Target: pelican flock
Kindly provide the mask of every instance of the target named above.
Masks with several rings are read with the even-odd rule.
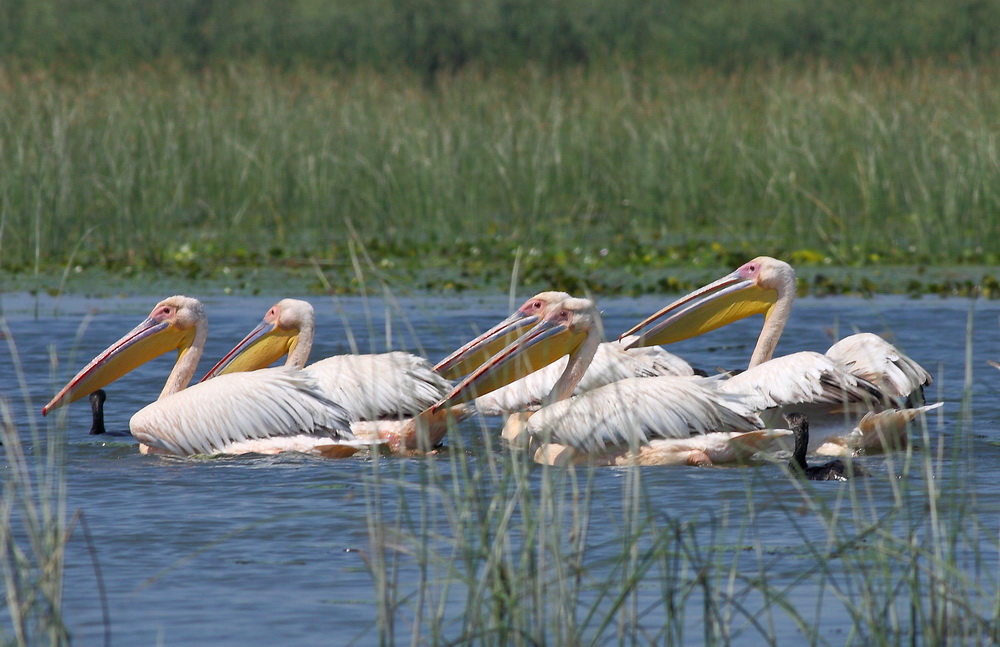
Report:
[[[42,408],[42,415],[90,395],[97,411],[102,388],[154,357],[176,350],[177,359],[158,398],[133,415],[128,426],[144,452],[179,455],[296,452],[343,458],[366,448],[399,453],[434,450],[457,420],[477,412],[483,417],[505,416],[502,434],[511,448],[528,447],[537,461],[622,465],[709,464],[746,460],[795,432],[797,466],[808,436],[812,452],[846,454],[905,446],[908,422],[941,403],[926,405],[922,390],[933,381],[927,370],[877,335],[862,332],[842,339],[824,353],[802,352],[775,358],[778,340],[791,319],[796,277],[790,264],[760,256],[723,277],[680,298],[611,341],[605,341],[600,313],[593,301],[550,290],[531,297],[511,315],[435,364],[420,356],[399,351],[364,355],[339,355],[308,363],[317,332],[315,311],[309,302],[284,298],[196,384],[191,384],[207,338],[207,317],[200,301],[178,295],[159,302],[147,318],[87,364]],[[746,370],[730,376],[706,377],[660,346],[703,334],[756,313],[765,321]],[[267,368],[286,355],[283,367]]]
[[[439,406],[449,406],[453,399],[462,402],[485,385],[491,388],[550,365],[563,357],[560,374],[538,408],[518,431],[541,444],[535,456],[542,461],[566,460],[565,450],[611,463],[636,462],[643,464],[720,462],[734,460],[740,455],[739,448],[764,443],[776,434],[758,431],[764,426],[755,412],[745,405],[741,396],[729,396],[710,386],[711,380],[677,376],[624,377],[573,396],[601,347],[602,327],[600,316],[592,300],[568,298],[553,303],[543,312],[537,325],[470,374]]]
[[[202,305],[197,299],[175,295],[158,303],[145,320],[97,356],[60,390],[42,410],[43,415],[97,391],[143,363],[172,350],[178,351],[178,357],[157,400],[135,413],[129,423],[131,433],[141,444],[142,450],[178,455],[288,451],[318,451],[325,446],[344,446],[348,452],[357,450],[346,442],[352,440],[347,413],[341,406],[325,397],[311,377],[302,371],[279,369],[230,375],[188,388],[202,354],[207,337],[207,318]]]
[[[795,408],[823,428],[823,433],[810,435],[815,447],[832,438],[826,447],[837,446],[851,450],[874,450],[906,443],[906,424],[920,414],[941,404],[923,405],[923,387],[932,383],[931,374],[884,339],[868,332],[851,335],[833,345],[825,354],[807,350],[774,358],[775,348],[790,318],[795,292],[795,273],[788,263],[769,257],[758,257],[723,277],[685,295],[622,334],[631,338],[630,346],[671,343],[703,334],[745,317],[761,314],[765,319],[747,369],[720,383],[720,391],[748,396],[767,424],[781,424],[782,415]],[[847,434],[838,434],[849,420],[856,420]]]

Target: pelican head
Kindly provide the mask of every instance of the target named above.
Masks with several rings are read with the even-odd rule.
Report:
[[[269,309],[261,322],[232,349],[203,377],[201,381],[223,374],[255,370],[266,367],[286,354],[290,355],[291,364],[302,369],[310,352],[315,328],[315,313],[312,305],[306,301],[294,299],[283,299]]]
[[[498,324],[462,346],[435,366],[435,371],[449,379],[455,379],[467,374],[511,343],[532,326],[538,322],[541,314],[544,310],[571,297],[566,292],[547,291],[538,294],[530,298],[515,312]]]
[[[142,364],[171,350],[177,350],[181,357],[193,346],[197,334],[207,335],[206,318],[202,304],[196,299],[183,296],[172,296],[158,303],[144,321],[93,359],[41,410],[43,415],[54,409],[85,397],[112,382]]]
[[[537,324],[481,365],[452,390],[448,396],[432,407],[434,411],[466,402],[500,388],[552,363],[564,355],[577,355],[588,336],[599,340],[603,333],[600,316],[594,303],[588,299],[567,297],[546,307],[537,317]],[[583,361],[584,371],[592,358],[592,354]]]
[[[762,255],[746,263],[731,273],[680,298],[624,333],[622,337],[638,333],[639,337],[628,346],[639,347],[673,343],[706,333],[745,317],[762,313],[768,320],[781,297],[794,295],[795,277],[793,268],[785,262]]]

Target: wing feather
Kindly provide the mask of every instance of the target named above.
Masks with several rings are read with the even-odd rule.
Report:
[[[600,344],[596,353],[574,393],[578,395],[621,380],[636,377],[650,377],[675,374],[683,369],[676,362],[670,363],[663,355],[669,355],[686,366],[682,360],[660,349],[649,348],[625,350],[619,342],[606,342]],[[475,400],[476,409],[485,415],[499,415],[520,411],[537,409],[556,383],[568,363],[568,355],[543,368]]]
[[[619,381],[544,408],[529,418],[527,429],[532,436],[546,443],[552,442],[570,446],[579,451],[596,452],[612,447],[626,448],[646,444],[657,438],[682,438],[719,431],[749,431],[763,427],[759,417],[743,401],[742,397],[720,393],[701,381],[678,377],[664,376],[652,378],[631,378]]]
[[[180,455],[221,453],[232,443],[283,436],[312,435],[338,439],[350,439],[349,417],[346,411],[323,394],[313,378],[307,372],[281,368],[223,375],[149,404],[132,416],[130,426],[133,436],[145,444]]]
[[[692,366],[684,359],[658,346],[628,348],[626,352],[638,361],[645,365],[648,375],[635,375],[637,377],[667,375],[684,376],[694,376],[695,372]],[[610,343],[626,347],[639,338],[636,334]]]
[[[860,402],[879,402],[883,397],[882,392],[871,383],[846,371],[825,355],[809,350],[775,358],[717,383],[720,392],[747,396],[749,404],[759,411],[787,405],[816,403],[837,404]]]
[[[426,359],[400,351],[363,355],[340,355],[321,360],[307,367],[306,371],[314,376],[327,397],[343,406],[354,420],[370,420],[393,419],[415,416],[447,395],[451,388],[450,382],[434,371],[432,365]]]
[[[918,363],[902,353],[891,344],[873,333],[858,333],[844,338],[829,348],[825,355],[843,366],[851,373],[877,385],[886,394],[899,401],[906,400],[912,393],[920,391],[923,386],[933,384],[932,376]]]

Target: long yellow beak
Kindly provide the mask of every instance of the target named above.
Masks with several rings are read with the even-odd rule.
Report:
[[[265,319],[229,352],[202,378],[202,382],[216,376],[229,373],[251,371],[266,367],[292,351],[297,344],[300,332],[294,329],[285,330],[277,327],[275,323]]]
[[[469,373],[489,360],[496,354],[511,344],[540,320],[538,315],[526,315],[520,312],[516,312],[498,324],[467,343],[439,362],[435,367],[435,371],[449,379],[455,379]]]
[[[698,336],[743,318],[757,314],[768,316],[778,297],[776,290],[761,288],[755,280],[742,277],[737,270],[726,276],[696,290],[666,306],[621,335],[620,339],[638,333],[638,338],[627,345],[628,348],[667,344]]]
[[[586,332],[574,330],[544,318],[521,337],[496,354],[471,373],[443,399],[431,407],[432,412],[469,401],[507,385],[554,362],[564,355],[574,353],[586,338]]]
[[[163,321],[149,317],[93,359],[42,409],[42,414],[85,397],[119,378],[142,364],[171,350],[185,351],[192,344],[195,333],[194,329],[180,330],[170,321]]]

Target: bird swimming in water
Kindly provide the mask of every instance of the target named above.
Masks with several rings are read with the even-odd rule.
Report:
[[[92,411],[92,424],[89,435],[98,435],[106,433],[104,418],[103,406],[106,399],[106,394],[103,389],[99,389],[90,394],[89,399]]]
[[[794,433],[794,450],[788,469],[794,474],[802,476],[809,480],[830,480],[845,481],[852,477],[868,476],[866,472],[860,466],[846,463],[840,459],[836,459],[822,465],[814,466],[809,466],[806,461],[806,453],[809,440],[809,424],[806,416],[797,412],[791,412],[783,415],[789,429]]]

